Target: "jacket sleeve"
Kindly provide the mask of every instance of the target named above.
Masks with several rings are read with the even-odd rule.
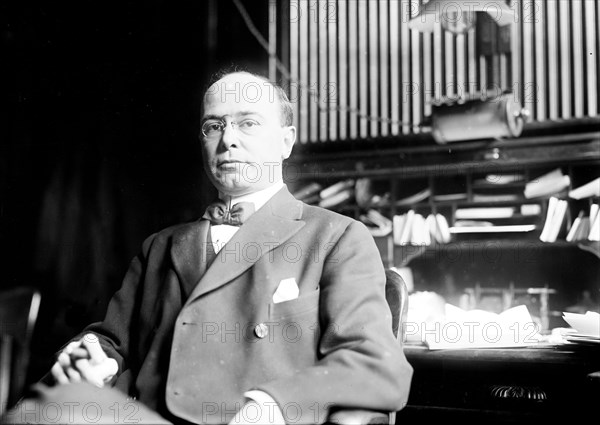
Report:
[[[152,235],[144,241],[141,253],[133,258],[120,288],[113,296],[110,301],[103,321],[90,324],[78,335],[69,342],[82,338],[85,334],[92,333],[98,336],[101,345],[107,356],[116,360],[119,367],[118,372],[112,382],[129,367],[128,363],[132,325],[135,326],[139,289],[144,272],[147,254],[156,235]],[[48,373],[42,380],[42,382],[50,383]],[[68,343],[61,347],[60,352]]]
[[[258,387],[272,396],[281,408],[287,423],[323,423],[332,407],[339,407],[388,411],[399,411],[407,402],[413,370],[404,356],[401,344],[393,334],[391,326],[391,314],[385,298],[385,272],[374,240],[364,225],[355,221],[346,228],[325,262],[321,280],[320,319],[321,333],[318,345],[318,360],[315,365],[297,372],[294,376],[269,382]]]

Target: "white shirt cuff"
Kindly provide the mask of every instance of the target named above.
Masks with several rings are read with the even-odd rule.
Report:
[[[244,393],[244,396],[251,399],[260,404],[263,409],[265,409],[268,416],[269,423],[276,424],[285,424],[285,420],[283,416],[282,412],[278,405],[272,397],[268,394],[263,391],[259,390],[251,390]]]

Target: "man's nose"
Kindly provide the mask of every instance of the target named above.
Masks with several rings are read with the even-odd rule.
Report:
[[[226,148],[229,149],[232,147],[237,147],[237,136],[236,132],[231,123],[229,123],[224,127],[223,132],[221,139],[221,141]]]

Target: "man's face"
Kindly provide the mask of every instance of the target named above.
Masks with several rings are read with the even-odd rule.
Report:
[[[280,105],[274,88],[267,82],[246,73],[234,73],[226,76],[212,85],[204,96],[204,113],[201,123],[207,131],[207,135],[199,134],[202,142],[204,166],[210,179],[220,193],[232,196],[237,196],[254,192],[268,187],[282,179],[282,161],[289,157],[295,140],[295,128],[291,126],[282,126]],[[220,123],[225,123],[224,129]]]

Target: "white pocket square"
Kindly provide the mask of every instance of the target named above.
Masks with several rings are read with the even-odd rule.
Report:
[[[288,278],[280,281],[279,285],[274,294],[273,295],[273,303],[279,303],[291,300],[298,298],[299,294],[299,288],[296,282],[295,278]]]

